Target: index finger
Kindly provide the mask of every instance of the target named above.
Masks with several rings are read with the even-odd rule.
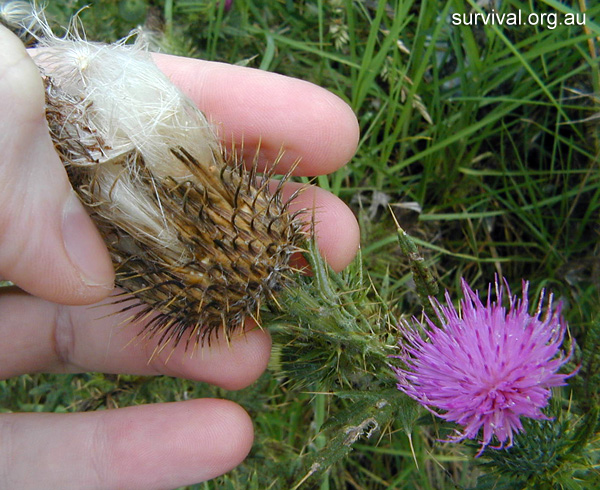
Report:
[[[284,172],[299,159],[299,164],[294,173],[298,175],[318,175],[330,173],[345,165],[355,153],[359,136],[359,127],[356,117],[350,107],[341,99],[330,92],[309,82],[255,69],[220,63],[156,54],[153,58],[159,67],[207,116],[215,126],[219,136],[227,148],[243,145],[242,153],[247,161],[253,159],[258,148],[260,163],[267,164],[275,160],[283,148],[284,152],[278,173]]]

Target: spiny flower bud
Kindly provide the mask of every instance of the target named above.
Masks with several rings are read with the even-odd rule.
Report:
[[[117,272],[117,285],[140,300],[147,307],[133,310],[132,320],[144,319],[147,324],[145,336],[158,338],[160,347],[186,339],[186,345],[203,343],[214,332],[239,328],[248,316],[258,319],[261,304],[283,286],[291,270],[289,261],[303,237],[297,215],[289,210],[290,201],[282,200],[282,187],[289,173],[271,190],[269,179],[275,165],[262,177],[257,176],[257,160],[248,170],[235,154],[227,157],[203,114],[183,95],[153,63],[140,37],[131,45],[126,40],[110,45],[87,42],[73,25],[63,39],[55,36],[43,21],[35,60],[41,68],[46,88],[47,118],[52,138],[76,191],[104,236]],[[133,307],[123,297],[125,311]]]

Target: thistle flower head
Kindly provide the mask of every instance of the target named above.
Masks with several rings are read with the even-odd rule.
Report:
[[[246,167],[235,151],[225,151],[204,114],[155,66],[142,36],[127,38],[112,44],[88,42],[76,16],[62,38],[54,34],[41,11],[34,12],[39,50],[34,60],[40,68],[46,86],[46,116],[51,137],[75,191],[90,212],[106,242],[116,270],[116,284],[126,292],[114,301],[123,305],[123,311],[131,311],[130,321],[144,320],[144,337],[158,339],[157,353],[170,343],[174,347],[183,339],[190,346],[201,345],[222,330],[225,335],[243,325],[246,318],[259,319],[261,307],[289,282],[295,269],[289,259],[305,238],[299,211],[293,212],[288,208],[293,197],[284,198],[283,186],[293,170],[293,166],[273,187],[269,183],[278,162],[274,162],[262,175],[258,174],[258,156]]]
[[[569,360],[560,349],[567,327],[561,316],[561,305],[553,306],[551,294],[545,309],[543,291],[533,316],[528,313],[528,282],[522,283],[522,298],[512,297],[507,284],[508,308],[503,305],[504,287],[502,281],[496,279],[495,286],[496,301],[492,301],[491,284],[489,289],[487,303],[483,303],[465,280],[461,279],[464,297],[457,312],[446,291],[446,306],[431,298],[439,326],[427,317],[423,337],[415,323],[402,322],[400,329],[404,339],[400,344],[401,354],[397,357],[403,361],[404,366],[394,368],[398,379],[398,389],[423,405],[437,416],[463,426],[462,432],[451,438],[451,442],[476,438],[483,428],[480,454],[490,443],[494,436],[499,442],[498,449],[512,444],[513,436],[523,429],[521,418],[548,419],[541,410],[546,406],[551,395],[550,388],[563,385],[570,374],[558,374],[558,370]]]

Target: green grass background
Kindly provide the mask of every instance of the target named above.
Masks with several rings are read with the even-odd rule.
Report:
[[[595,1],[503,0],[494,4],[497,12],[555,12],[560,18],[569,13],[586,11],[587,26],[452,26],[449,15],[480,10],[476,2],[461,0],[409,0],[390,2],[338,0],[286,1],[235,0],[227,12],[224,3],[209,0],[91,1],[81,15],[89,39],[113,41],[142,23],[157,32],[161,48],[166,52],[240,64],[308,80],[337,94],[353,108],[360,122],[361,138],[357,154],[348,166],[315,182],[346,200],[361,223],[363,265],[392,308],[407,315],[420,312],[409,268],[398,247],[391,210],[404,229],[412,235],[443,289],[459,298],[459,278],[466,277],[475,288],[485,289],[496,273],[501,274],[519,291],[521,278],[531,281],[531,295],[546,287],[564,302],[564,314],[579,345],[580,372],[561,396],[574,399],[580,413],[598,404],[600,321],[600,220],[600,66],[600,3]],[[96,374],[20,376],[0,383],[0,408],[4,411],[66,411],[102,409],[204,396],[222,396],[239,402],[253,415],[258,440],[247,463],[222,479],[192,487],[200,489],[291,488],[286,469],[299,455],[317,451],[328,443],[319,431],[337,408],[329,395],[289,389],[274,368],[249,389],[232,393],[184,380]],[[350,455],[307,489],[438,489],[475,488],[483,467],[473,460],[474,448],[439,443],[436,422],[431,419],[407,435],[402,421],[373,438],[361,441]],[[63,26],[84,1],[49,2],[48,15]],[[577,472],[584,488],[600,488],[593,457]]]

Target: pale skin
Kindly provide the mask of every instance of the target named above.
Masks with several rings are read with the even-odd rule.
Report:
[[[93,371],[147,375],[169,375],[210,383],[233,391],[252,384],[266,368],[272,344],[268,332],[248,325],[246,331],[233,336],[229,345],[221,338],[192,357],[179,346],[165,363],[170,350],[148,361],[155,344],[131,341],[142,326],[119,327],[121,315],[105,316],[116,309],[107,298],[113,291],[114,274],[106,248],[89,217],[74,197],[63,167],[53,148],[45,123],[42,84],[36,67],[18,39],[0,25],[0,276],[15,283],[19,287],[0,290],[0,379],[27,373],[45,372],[66,373]],[[169,489],[210,479],[231,470],[245,458],[253,442],[253,424],[243,408],[227,400],[201,399],[187,401],[74,414],[0,414],[0,488]],[[226,146],[244,140],[244,154],[253,156],[260,141],[261,162],[268,163],[285,147],[281,170],[301,158],[296,175],[328,174],[349,162],[358,142],[358,124],[350,108],[336,96],[310,83],[252,69],[161,55],[154,58],[161,69],[209,116]],[[341,270],[353,259],[358,247],[358,226],[352,213],[338,198],[319,188],[308,188],[292,206],[314,209],[319,248],[335,270]],[[88,306],[103,301],[102,315]]]

